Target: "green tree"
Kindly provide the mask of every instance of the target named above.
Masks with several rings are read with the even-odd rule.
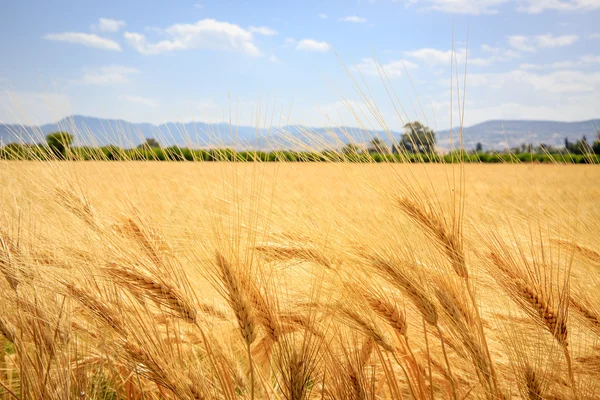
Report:
[[[592,150],[592,148],[588,142],[586,136],[584,135],[581,140],[576,141],[574,145],[572,145],[572,147],[571,152],[575,154],[589,154]]]
[[[386,154],[389,153],[389,148],[387,144],[384,141],[377,137],[374,137],[370,142],[371,147],[368,152],[374,152],[382,154]]]
[[[596,139],[592,145],[592,150],[594,154],[600,154],[600,130],[598,130]]]
[[[146,138],[144,143],[143,143],[138,146],[138,148],[143,149],[156,148],[160,148],[161,146],[159,142],[156,139],[152,138]]]
[[[59,158],[65,158],[67,155],[69,149],[74,140],[74,136],[67,132],[61,131],[51,133],[46,136],[46,141],[49,147],[54,155]]]
[[[409,153],[434,153],[435,149],[435,132],[418,121],[407,123],[404,127],[405,133],[401,136],[399,145],[401,151],[405,151]]]
[[[124,160],[126,159],[126,155],[124,150],[115,145],[109,145],[105,147],[102,147],[101,149],[105,157],[109,160]]]
[[[575,147],[573,143],[569,141],[570,140],[566,137],[565,136],[564,144],[565,150],[568,152],[574,152],[574,147]]]
[[[483,151],[483,147],[481,143],[479,142],[477,142],[475,148],[475,152],[478,153],[482,152]]]
[[[362,149],[357,145],[353,143],[348,143],[350,144],[345,145],[343,149],[342,150],[343,153],[348,154],[360,154],[362,151]]]

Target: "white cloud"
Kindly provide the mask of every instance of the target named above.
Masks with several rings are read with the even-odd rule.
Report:
[[[206,49],[236,51],[248,54],[254,56],[259,56],[260,52],[253,42],[252,32],[244,29],[237,25],[226,22],[222,22],[211,19],[205,19],[192,24],[175,24],[163,30],[164,34],[170,38],[153,43],[149,43],[144,34],[129,32],[125,32],[124,37],[131,46],[139,52],[143,54],[156,54],[178,50],[195,49]]]
[[[452,57],[452,50],[442,50],[431,48],[424,48],[416,50],[404,52],[407,56],[423,61],[427,64],[450,64]],[[464,54],[464,50],[455,49],[456,58],[460,58],[460,54]]]
[[[474,15],[487,14],[495,14],[499,12],[500,6],[510,3],[517,3],[517,11],[535,14],[548,10],[563,11],[582,11],[600,9],[600,0],[405,0],[405,6],[410,7],[416,4],[421,11],[436,11],[457,14],[470,14]]]
[[[492,57],[484,58],[479,57],[477,58],[468,58],[466,62],[470,65],[481,66],[488,66],[492,64],[497,61],[502,61],[502,59],[497,58],[493,56]]]
[[[576,42],[580,37],[576,35],[568,35],[556,36],[556,37],[551,34],[547,34],[545,35],[541,35],[535,36],[540,48],[549,48],[562,47],[570,45]]]
[[[527,87],[539,93],[563,94],[574,93],[580,94],[585,93],[595,92],[600,90],[600,72],[586,73],[579,71],[567,70],[563,70],[540,74],[522,70],[515,70],[505,73],[475,74],[469,74],[467,78],[467,86],[476,86],[510,91],[512,87],[523,90]]]
[[[493,47],[487,44],[483,44],[480,46],[482,51],[489,53],[495,53],[499,51],[501,49]]]
[[[133,104],[141,105],[153,108],[157,108],[159,107],[159,103],[157,99],[153,98],[149,98],[135,95],[124,95],[119,97],[120,99]]]
[[[586,38],[591,39],[600,39],[600,33],[595,33],[590,35]]]
[[[324,13],[320,13],[318,14],[319,18],[323,19],[327,19],[328,17],[328,15]]]
[[[470,14],[474,15],[487,14],[494,14],[498,13],[498,6],[499,6],[508,2],[511,0],[410,0],[404,4],[408,7],[417,4],[421,4],[423,6],[419,10],[428,11],[436,11],[457,14]]]
[[[481,45],[481,50],[489,56],[483,57],[468,58],[467,62],[471,65],[484,66],[488,66],[493,64],[497,62],[502,62],[511,60],[519,57],[519,54],[513,50],[506,50],[494,47],[487,44]],[[462,52],[464,53],[464,49]]]
[[[347,16],[339,19],[339,20],[344,22],[361,23],[366,23],[367,21],[366,19],[358,16]]]
[[[578,60],[572,60],[556,62],[549,64],[521,64],[519,68],[526,70],[536,70],[552,68],[553,69],[572,69],[583,68],[592,66],[596,65],[600,65],[600,56],[589,54],[581,56]]]
[[[195,5],[194,3],[194,7],[197,8],[201,9],[205,7],[200,3],[196,3]]]
[[[569,68],[588,67],[594,65],[600,65],[600,56],[594,55],[585,55],[580,57],[577,61],[569,61],[553,63],[552,66],[554,68]]]
[[[600,0],[520,0],[521,5],[516,9],[519,11],[534,14],[540,13],[547,10],[564,11],[582,11],[600,9]]]
[[[374,76],[379,77],[382,69],[386,76],[391,79],[401,77],[405,69],[413,69],[418,67],[418,65],[406,60],[396,60],[383,64],[379,64],[370,58],[363,58],[360,63],[351,66],[351,69],[368,76]]]
[[[84,69],[82,78],[75,82],[88,85],[104,85],[123,84],[129,82],[129,76],[139,72],[139,70],[135,68],[117,65],[113,65],[109,66],[105,66],[94,68]]]
[[[520,51],[529,52],[535,52],[539,49],[569,46],[579,40],[579,36],[575,35],[569,35],[555,36],[549,33],[544,35],[530,36],[516,35],[507,37],[510,46]]]
[[[118,32],[122,28],[126,26],[125,21],[106,18],[99,18],[98,23],[91,26],[91,29],[103,32]]]
[[[263,26],[260,26],[256,27],[252,26],[247,30],[252,33],[256,33],[262,35],[269,36],[273,36],[278,34],[279,33],[275,30],[271,28]]]
[[[489,44],[482,44],[480,47],[483,52],[495,55],[501,55],[507,58],[515,58],[519,56],[520,55],[516,52],[512,50],[506,50],[488,45]]]
[[[112,40],[98,36],[99,35],[77,32],[65,32],[61,33],[47,34],[43,36],[43,39],[55,41],[59,41],[83,45],[87,47],[91,47],[101,49],[115,51],[121,51],[120,45],[116,42]]]
[[[324,53],[328,52],[331,47],[329,44],[323,41],[318,41],[311,39],[301,39],[297,44],[296,49],[299,50],[314,52],[319,52]]]
[[[268,60],[269,62],[277,64],[282,64],[282,63],[278,58],[277,56],[273,55],[271,55]]]
[[[592,106],[600,100],[599,94],[590,94],[592,95],[567,97],[558,102],[551,102],[547,104],[531,104],[517,101],[504,103],[491,106],[478,106],[470,107],[466,113],[465,118],[467,126],[486,121],[496,119],[514,119],[537,120],[572,121],[580,121],[595,118],[597,118],[597,110]],[[519,144],[523,142],[523,138],[519,138],[514,144]],[[562,137],[557,139],[556,144],[562,143]]]
[[[527,63],[523,63],[519,65],[519,68],[522,70],[530,70],[539,69],[540,67],[540,66],[536,64]]]
[[[510,46],[518,50],[528,52],[532,52],[536,51],[536,49],[530,42],[529,38],[525,36],[519,35],[514,35],[507,38]]]
[[[458,48],[454,49],[455,58],[457,63],[463,64],[465,59],[465,55],[468,55],[467,62],[469,65],[484,66],[488,66],[498,62],[508,61],[518,57],[518,53],[512,50],[498,49],[485,44],[481,46],[483,51],[489,55],[486,57],[471,57],[469,52],[464,48]],[[452,50],[443,50],[431,48],[423,48],[417,50],[404,52],[406,56],[423,61],[427,65],[446,65],[450,64],[452,57]]]

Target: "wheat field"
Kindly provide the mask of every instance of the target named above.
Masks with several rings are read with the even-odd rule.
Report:
[[[600,397],[600,171],[596,165],[515,165],[296,163],[17,162],[0,163],[0,399],[446,399],[594,399]]]

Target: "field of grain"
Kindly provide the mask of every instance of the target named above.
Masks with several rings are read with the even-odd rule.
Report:
[[[291,163],[13,162],[0,163],[0,398],[173,399],[401,399],[463,398],[591,399],[600,398],[600,168],[594,165],[494,165]]]

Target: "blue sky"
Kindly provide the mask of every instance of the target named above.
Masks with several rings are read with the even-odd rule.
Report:
[[[397,0],[313,1],[107,0],[103,1],[75,0],[3,0],[0,11],[0,55],[0,123],[48,123],[71,114],[127,119],[134,122],[199,121],[219,122],[231,118],[242,124],[299,123],[312,126],[332,124],[379,127],[383,124],[368,111],[373,108],[355,88],[353,78],[376,107],[388,127],[398,130],[406,119],[425,119],[440,130],[450,126],[450,90],[454,106],[452,125],[458,125],[457,79],[462,102],[465,51],[468,37],[468,56],[465,125],[470,125],[489,119],[547,119],[569,121],[600,117],[600,0]],[[373,56],[384,69],[394,91],[391,101]],[[452,78],[453,89],[450,84],[453,36],[459,75]]]

